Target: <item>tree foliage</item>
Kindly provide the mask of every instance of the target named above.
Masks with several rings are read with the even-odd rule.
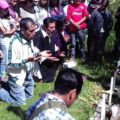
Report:
[[[117,10],[119,6],[120,8],[120,0],[110,0],[110,5],[109,5],[112,12],[115,13]]]

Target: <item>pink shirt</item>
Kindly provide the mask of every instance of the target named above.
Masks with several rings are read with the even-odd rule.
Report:
[[[86,5],[82,3],[81,3],[78,5],[72,4],[68,6],[67,17],[68,20],[72,19],[74,22],[79,22],[82,18],[86,16],[87,18],[88,16],[88,14]],[[70,31],[75,31],[78,29],[72,24],[70,24]],[[84,23],[80,24],[80,28],[86,28],[87,26],[86,22],[82,22]]]

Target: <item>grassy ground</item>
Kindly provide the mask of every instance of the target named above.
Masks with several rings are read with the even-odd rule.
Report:
[[[89,120],[90,116],[92,116],[93,112],[92,107],[93,102],[94,104],[94,100],[98,100],[97,92],[99,92],[103,89],[102,84],[102,82],[103,84],[106,77],[108,80],[108,76],[111,76],[111,70],[113,70],[115,65],[114,62],[111,63],[107,61],[103,61],[105,62],[101,65],[97,64],[99,63],[94,63],[91,67],[86,64],[85,65],[81,65],[78,60],[78,65],[77,69],[84,74],[86,74],[88,77],[88,81],[87,79],[84,83],[83,89],[77,100],[74,105],[70,108],[69,107],[69,111],[76,119],[77,120]],[[26,105],[20,107],[16,107],[6,103],[2,102],[0,102],[0,120],[23,120],[24,118],[25,112],[32,104],[33,103],[39,98],[39,93],[42,93],[52,89],[53,87],[53,83],[48,83],[44,84],[40,83],[36,83],[35,91],[35,95],[34,96],[31,100],[27,101]]]
[[[93,98],[96,99],[96,92],[100,90],[102,88],[99,86],[95,84],[97,83],[89,81],[85,81],[84,87],[82,92],[78,99],[75,103],[69,110],[72,115],[78,120],[88,120],[88,119],[92,114],[92,109],[91,107],[93,102],[92,100]],[[36,101],[39,97],[39,93],[41,92],[45,92],[52,89],[53,85],[54,84],[43,84],[37,83],[35,89],[35,96],[30,100],[26,103],[26,105],[19,107],[15,107],[3,102],[0,102],[0,120],[23,120],[24,118],[25,111],[29,108],[30,105]],[[80,99],[82,98],[83,100]]]
[[[85,81],[84,84],[82,91],[74,105],[73,104],[71,108],[69,108],[69,112],[77,119],[75,120],[89,120],[89,119],[92,115],[93,114],[92,105],[94,102],[94,101],[99,99],[99,96],[98,98],[97,93],[104,89],[105,84],[109,81],[112,74],[112,71],[115,70],[116,66],[116,60],[114,63],[113,59],[112,61],[113,55],[108,55],[107,53],[105,60],[104,58],[104,62],[102,64],[96,63],[92,64],[92,66],[85,64],[84,65],[80,64],[79,60],[77,60],[78,66],[77,64],[77,69],[83,74],[88,76],[88,80]],[[16,107],[6,103],[0,101],[0,120],[23,120],[25,115],[26,110],[39,98],[39,93],[42,93],[52,89],[53,87],[53,83],[46,84],[36,83],[35,91],[35,95],[34,96],[31,100],[27,101],[26,105],[20,107]],[[112,33],[106,43],[106,51],[109,52],[113,50],[114,44],[114,36]]]

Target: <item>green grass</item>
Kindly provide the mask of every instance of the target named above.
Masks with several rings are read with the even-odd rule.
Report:
[[[71,108],[69,108],[69,112],[78,120],[88,120],[91,115],[92,115],[93,111],[91,107],[94,102],[92,99],[97,99],[96,94],[97,92],[101,90],[101,86],[99,86],[94,82],[89,81],[85,81],[83,89],[77,100],[74,105],[73,104]],[[53,84],[51,83],[47,84],[43,84],[37,83],[35,89],[35,93],[34,97],[30,100],[27,101],[26,105],[20,107],[16,107],[6,103],[2,102],[0,102],[0,120],[23,120],[24,118],[25,112],[29,107],[30,106],[37,100],[39,99],[39,93],[41,93],[45,92],[49,90],[52,90],[53,86]],[[82,101],[81,99],[82,97]]]
[[[115,69],[115,65],[114,62],[103,61],[105,62],[101,65],[100,65],[96,63],[91,67],[90,67],[86,64],[83,65],[79,63],[79,59],[78,61],[78,65],[77,69],[83,74],[87,75],[88,76],[88,80],[85,81],[84,84],[82,91],[75,103],[69,108],[69,112],[72,113],[70,114],[76,118],[76,120],[89,120],[89,119],[93,114],[92,103],[93,105],[94,101],[99,99],[99,97],[97,95],[97,93],[101,91],[103,88],[101,82],[110,76],[112,70]],[[0,120],[23,120],[26,111],[33,103],[39,99],[39,93],[43,93],[53,89],[53,83],[46,83],[42,84],[40,83],[36,83],[35,91],[35,95],[34,96],[32,99],[27,101],[26,105],[24,105],[20,107],[16,107],[6,103],[2,102],[0,102]]]
[[[84,84],[82,91],[75,103],[69,108],[69,112],[72,113],[70,114],[76,118],[76,120],[89,120],[89,119],[93,114],[92,103],[93,105],[94,101],[99,99],[98,95],[96,94],[102,90],[103,90],[103,83],[104,83],[111,79],[110,78],[112,74],[112,71],[116,69],[116,61],[114,61],[112,60],[113,56],[109,55],[110,56],[106,58],[102,64],[95,63],[91,66],[88,66],[87,64],[81,65],[78,59],[77,61],[78,63],[77,68],[81,73],[86,75],[88,76],[88,80],[85,81]],[[1,102],[0,100],[0,120],[23,120],[25,115],[26,110],[36,101],[39,99],[39,93],[43,93],[53,89],[53,83],[48,83],[44,84],[36,83],[35,91],[34,96],[31,100],[28,100],[24,106],[18,107],[13,106],[4,102]],[[109,52],[113,51],[115,38],[113,32],[109,37],[106,44],[106,51]],[[119,2],[120,4],[120,0],[118,0]]]
[[[24,105],[20,107],[16,107],[11,105],[4,102],[0,102],[0,120],[23,120],[24,118],[25,113],[28,108],[36,101],[39,99],[39,93],[43,93],[47,91],[52,89],[53,85],[54,84],[48,83],[50,84],[45,83],[47,84],[43,84],[37,83],[35,89],[35,93],[33,94],[35,94],[33,98],[32,99],[27,101],[26,105]]]

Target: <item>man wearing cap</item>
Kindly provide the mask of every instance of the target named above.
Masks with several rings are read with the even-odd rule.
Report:
[[[32,98],[32,97],[34,93],[34,81],[31,74],[33,69],[34,64],[34,60],[35,62],[37,60],[41,62],[42,61],[51,55],[47,50],[42,52],[40,52],[33,46],[33,42],[32,41],[35,35],[36,26],[33,20],[29,18],[23,18],[20,22],[20,32],[14,35],[13,39],[10,42],[10,44],[8,54],[8,63],[7,67],[8,77],[8,85],[7,90],[3,88],[0,89],[0,100],[10,103],[17,106],[24,104],[25,104],[26,100]]]

